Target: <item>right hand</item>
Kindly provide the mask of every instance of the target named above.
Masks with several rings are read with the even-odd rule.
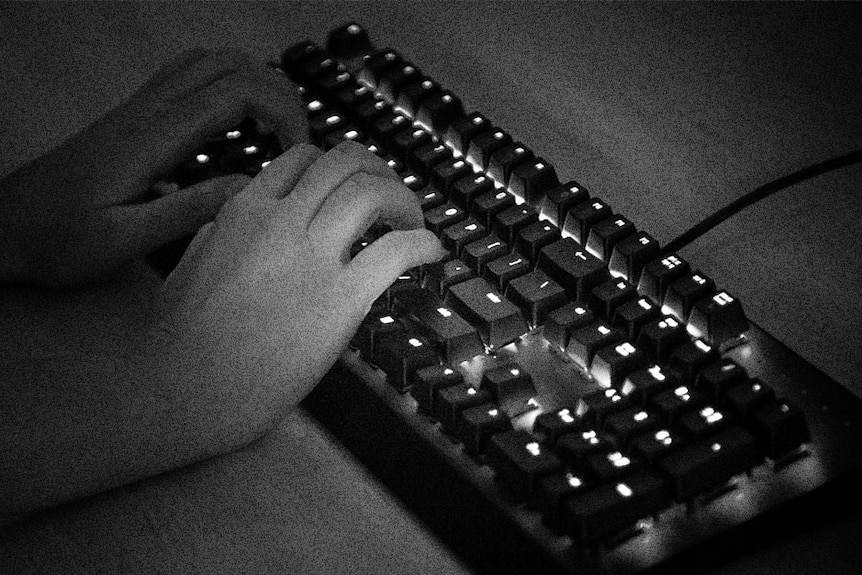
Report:
[[[439,260],[445,253],[438,239],[425,228],[417,199],[379,158],[354,142],[345,142],[324,155],[311,145],[297,145],[276,159],[224,206],[213,223],[204,226],[164,285],[164,304],[158,317],[159,335],[175,353],[173,360],[216,380],[238,393],[250,392],[255,398],[252,412],[272,423],[300,400],[332,366],[376,298],[408,268]],[[379,218],[395,228],[350,259],[350,246]]]

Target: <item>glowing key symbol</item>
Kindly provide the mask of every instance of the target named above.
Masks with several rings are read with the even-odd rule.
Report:
[[[245,154],[249,155],[257,153],[259,150],[258,146],[252,145],[244,148],[243,150]]]
[[[603,335],[607,335],[611,332],[610,328],[607,327],[603,325],[599,325],[597,329],[598,332]]]
[[[493,293],[487,293],[486,296],[489,300],[496,304],[502,303],[500,297]]]
[[[712,299],[719,305],[723,306],[728,304],[734,301],[730,295],[725,292],[721,292],[715,295]]]
[[[333,115],[326,118],[326,123],[329,125],[333,125],[337,123],[341,120],[340,116],[336,115]]]
[[[516,368],[514,368],[510,370],[511,375],[515,376],[519,376],[520,374],[520,370]]]
[[[695,340],[695,344],[701,351],[705,352],[709,352],[712,348],[702,340],[697,339],[699,340]]]
[[[449,368],[445,368],[443,371],[444,375],[451,375],[455,372],[453,370]]]
[[[627,484],[623,483],[618,483],[616,486],[616,491],[623,497],[627,498],[633,496],[633,490]]]
[[[575,418],[571,414],[570,409],[563,409],[558,412],[558,417],[565,423],[570,424],[574,422]]]
[[[444,215],[448,216],[452,216],[457,214],[458,213],[458,209],[456,208],[449,208],[451,209],[447,209],[444,213]]]
[[[623,357],[627,357],[636,352],[635,348],[632,344],[628,342],[624,342],[623,344],[616,346],[615,350],[619,355]]]
[[[536,457],[541,454],[540,445],[536,442],[530,442],[525,445],[526,450]]]
[[[648,301],[642,298],[638,300],[638,303],[643,309],[648,310],[652,308],[652,304]]]
[[[566,475],[566,480],[570,487],[576,488],[580,487],[583,483],[581,479],[568,472]]]
[[[437,308],[438,313],[442,316],[446,318],[452,316],[452,312],[444,307],[439,307],[441,308]]]
[[[206,163],[210,161],[210,157],[208,155],[204,154],[198,154],[196,157],[196,161],[201,164],[202,164]]]
[[[722,413],[716,411],[711,407],[706,407],[699,412],[702,418],[709,424],[713,424],[723,419]]]
[[[407,342],[414,347],[420,347],[423,345],[422,342],[415,338],[410,338]]]
[[[608,461],[612,463],[616,467],[620,468],[630,465],[631,461],[630,459],[619,452],[613,452],[607,455]]]
[[[352,140],[357,138],[360,134],[355,130],[351,130],[345,133],[345,138],[350,139]]]
[[[381,317],[379,321],[384,324],[390,324],[394,322],[396,320],[390,316],[383,316],[385,317]]]
[[[649,368],[648,371],[655,380],[659,381],[665,381],[666,377],[663,373],[660,366],[656,365]]]
[[[492,417],[497,417],[499,414],[499,410],[495,409],[493,409],[488,411],[488,415]]]
[[[576,253],[575,251],[575,256],[583,260],[583,261],[587,261],[587,257],[585,255],[582,251],[577,251]]]
[[[654,436],[656,440],[664,445],[670,445],[672,442],[672,438],[668,430],[660,430]]]

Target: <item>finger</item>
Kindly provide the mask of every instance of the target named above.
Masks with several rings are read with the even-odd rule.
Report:
[[[204,57],[188,61],[186,68],[176,69],[174,74],[167,77],[156,89],[156,95],[165,100],[171,102],[183,99],[231,74],[255,64],[255,60],[247,53],[235,50],[221,50],[221,51],[206,53]]]
[[[259,196],[276,199],[280,199],[284,197],[294,189],[304,172],[322,155],[322,151],[315,146],[308,144],[297,144],[286,151],[271,161],[266,167],[262,169],[250,184],[240,194]]]
[[[352,176],[338,187],[326,200],[309,227],[308,234],[312,241],[324,247],[331,256],[344,263],[349,262],[351,245],[373,224],[379,220],[397,229],[414,229],[423,227],[423,216],[417,199],[402,183],[389,178],[384,178],[360,172]]]
[[[152,74],[143,87],[148,89],[151,88],[156,88],[168,81],[175,74],[179,73],[211,53],[211,52],[200,47],[196,47],[189,50],[186,50],[172,57],[165,62]]]
[[[208,243],[212,234],[213,222],[206,222],[197,232],[177,265],[166,278],[163,285],[165,292],[169,294],[182,294],[185,290],[185,286],[189,284],[196,276],[195,270],[199,268],[201,264],[200,258]]]
[[[407,269],[424,264],[439,261],[447,253],[431,230],[396,231],[389,232],[358,253],[348,265],[348,279],[365,297],[365,302],[369,305]]]
[[[394,180],[394,172],[378,157],[356,142],[344,142],[324,154],[306,170],[289,198],[290,210],[284,210],[308,227],[320,209],[328,195],[355,174],[362,172]]]
[[[168,242],[192,235],[203,225],[212,220],[226,201],[241,190],[251,179],[246,175],[231,175],[208,180],[146,203],[111,207],[113,221],[118,231],[116,240],[121,249],[129,254],[145,254]]]

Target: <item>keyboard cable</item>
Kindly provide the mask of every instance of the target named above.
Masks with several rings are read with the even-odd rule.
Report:
[[[724,207],[718,210],[675,238],[667,244],[663,250],[663,254],[670,254],[680,250],[742,210],[779,191],[801,182],[838,169],[862,162],[862,150],[855,150],[850,153],[808,166],[800,170],[767,183],[745,194]]]

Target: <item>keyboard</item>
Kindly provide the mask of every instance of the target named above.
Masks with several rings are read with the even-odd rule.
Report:
[[[302,405],[478,573],[633,573],[696,565],[720,541],[752,535],[750,526],[857,474],[862,450],[856,440],[862,407],[858,399],[747,319],[742,302],[681,256],[663,251],[656,239],[571,176],[565,166],[553,166],[533,147],[445,88],[445,78],[430,78],[400,50],[375,47],[367,31],[355,22],[333,29],[323,45],[307,40],[286,49],[275,66],[295,82],[308,115],[310,141],[327,150],[346,140],[358,141],[383,158],[416,196],[427,224],[450,253],[442,262],[407,271],[377,300],[338,363]],[[249,120],[213,138],[168,177],[179,187],[225,173],[256,174],[281,151],[276,139]],[[176,264],[187,242],[175,242],[152,255],[151,263],[166,274]],[[375,224],[352,248],[355,254],[389,229]]]

